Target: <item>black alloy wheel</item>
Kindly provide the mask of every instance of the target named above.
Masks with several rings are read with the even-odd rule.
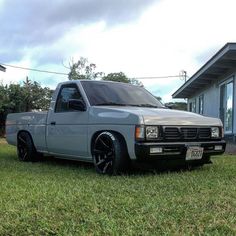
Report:
[[[107,175],[117,174],[124,170],[127,164],[127,153],[125,145],[123,143],[121,138],[116,134],[112,132],[107,132],[107,131],[99,134],[96,138],[93,144],[92,151],[93,158],[96,171],[100,174],[109,174]]]
[[[36,151],[32,140],[30,136],[27,132],[22,132],[18,135],[17,142],[17,151],[19,160],[22,161],[26,162],[29,161],[35,161],[36,159],[37,152]]]

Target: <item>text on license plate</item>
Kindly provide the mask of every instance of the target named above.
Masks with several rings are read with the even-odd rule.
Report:
[[[186,160],[197,160],[202,158],[203,153],[203,149],[202,147],[194,146],[192,147],[188,147],[187,149],[186,156]]]

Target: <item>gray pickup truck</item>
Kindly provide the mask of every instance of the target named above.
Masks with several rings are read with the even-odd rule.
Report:
[[[210,156],[223,153],[225,149],[222,124],[219,119],[207,117],[188,112],[168,109],[142,87],[122,83],[99,81],[85,81],[70,81],[59,84],[54,93],[48,112],[33,112],[9,114],[6,123],[6,135],[8,143],[17,146],[18,156],[21,161],[35,161],[38,155],[46,154],[61,158],[91,162],[94,162],[95,168],[98,173],[109,174],[115,174],[124,170],[133,162],[145,163],[150,162],[173,162],[191,165],[202,165],[210,162]]]

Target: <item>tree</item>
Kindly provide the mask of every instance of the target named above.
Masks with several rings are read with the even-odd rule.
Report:
[[[0,112],[4,112],[4,111],[6,108],[8,104],[7,90],[7,86],[5,86],[1,84],[0,85]]]
[[[39,110],[47,110],[49,107],[50,102],[52,94],[52,90],[51,90],[47,87],[41,87],[41,85],[35,81],[32,82],[32,81],[27,78],[29,77],[27,77],[22,88],[22,90],[24,93],[23,99],[25,106],[23,109],[25,111],[30,111],[34,109]]]
[[[134,78],[132,78],[131,80],[130,78],[130,83],[137,86],[144,87],[143,83],[140,81]]]
[[[7,86],[5,86],[1,84],[0,87],[0,135],[1,137],[4,133],[5,121],[7,114],[6,110],[8,109],[9,101],[7,94]]]
[[[187,103],[183,102],[168,102],[170,103],[165,103],[165,106],[170,107],[173,109],[187,111]]]
[[[158,101],[162,103],[162,98],[159,96],[155,96],[155,97]]]
[[[8,113],[11,112],[13,113],[25,111],[25,101],[24,96],[25,98],[25,93],[21,85],[19,84],[10,84],[7,88],[8,105],[8,109],[4,110]]]
[[[138,80],[134,78],[129,78],[122,72],[110,73],[106,75],[105,76],[103,72],[96,72],[96,64],[92,63],[89,63],[88,59],[83,57],[79,57],[81,58],[76,62],[72,60],[70,64],[69,62],[69,67],[70,71],[68,75],[68,79],[71,80],[82,80],[86,79],[90,80],[95,79],[100,77],[102,80],[119,82],[128,83],[136,85],[143,87],[143,83]]]
[[[69,80],[80,80],[89,79],[87,80],[95,79],[103,74],[102,72],[95,72],[96,68],[96,65],[93,63],[89,63],[88,59],[84,58],[85,57],[80,57],[80,58],[77,62],[73,62],[73,59],[69,66],[70,71],[68,75]]]
[[[105,76],[102,77],[102,80],[108,81],[121,82],[126,83],[130,83],[130,79],[122,72],[117,72],[119,73],[110,73]]]
[[[123,72],[117,72],[115,73],[110,73],[105,76],[102,77],[102,80],[109,81],[119,82],[128,83],[135,85],[137,85],[143,87],[143,86],[142,82],[138,81],[138,80],[133,78],[131,79],[126,76]]]
[[[44,88],[37,82],[33,82],[27,78],[23,85],[17,84],[4,85],[0,84],[0,136],[4,134],[5,124],[6,117],[8,113],[25,112],[30,111],[35,109],[40,110],[45,110],[49,108],[49,106],[52,94],[52,90],[46,87]]]

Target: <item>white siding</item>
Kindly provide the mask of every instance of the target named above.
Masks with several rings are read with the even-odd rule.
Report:
[[[189,104],[195,100],[196,98],[196,113],[199,113],[199,96],[203,95],[204,96],[203,101],[203,115],[208,116],[219,118],[220,118],[220,84],[222,83],[231,77],[234,76],[234,87],[233,108],[234,106],[233,113],[233,133],[236,134],[236,73],[231,71],[231,73],[224,76],[215,81],[216,82],[208,85],[210,86],[203,88],[204,89],[198,91],[194,96],[188,99],[188,111],[189,109]]]
[[[210,86],[209,87],[202,90],[193,97],[188,99],[188,111],[189,109],[189,104],[195,100],[196,100],[196,113],[199,113],[199,98],[202,94],[203,96],[203,115],[207,116],[218,117],[219,117],[219,107],[220,103],[219,92],[219,86],[218,86],[214,84]]]
[[[213,85],[204,92],[204,109],[203,114],[207,116],[218,117],[219,117],[220,98],[219,91],[219,86],[215,85]]]

